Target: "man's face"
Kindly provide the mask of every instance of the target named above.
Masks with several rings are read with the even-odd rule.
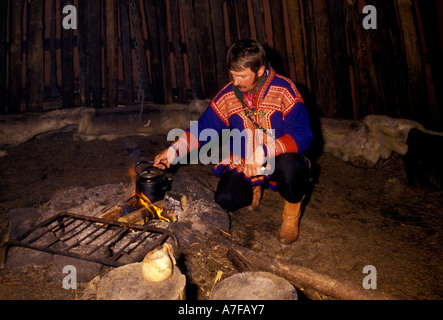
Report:
[[[249,68],[244,69],[241,71],[237,71],[231,70],[229,71],[233,80],[233,84],[238,87],[239,91],[246,92],[253,90],[258,86],[260,79],[263,75],[265,71],[265,67],[263,65],[256,74]]]

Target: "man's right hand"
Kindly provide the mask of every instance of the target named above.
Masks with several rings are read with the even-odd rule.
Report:
[[[170,168],[171,164],[171,162],[173,162],[175,158],[175,153],[173,149],[171,148],[167,148],[158,154],[154,159],[154,167],[160,168],[161,169],[165,169],[164,166],[165,164],[167,168]]]

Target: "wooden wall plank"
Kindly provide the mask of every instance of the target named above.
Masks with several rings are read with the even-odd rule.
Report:
[[[301,2],[303,9],[304,18],[306,33],[306,52],[307,72],[309,79],[308,85],[314,106],[318,108],[321,106],[321,97],[319,91],[319,86],[317,74],[316,43],[315,23],[314,19],[315,19],[312,5],[312,1],[308,0],[302,0]]]
[[[223,15],[223,11],[222,2],[219,0],[210,0],[210,5],[212,26],[214,38],[215,62],[216,69],[216,73],[218,88],[220,89],[226,85],[229,79],[226,64],[226,59],[227,51],[225,39],[225,29]]]
[[[275,51],[276,55],[272,63],[277,72],[282,75],[288,77],[290,76],[290,72],[287,58],[287,54],[285,32],[284,22],[283,15],[283,7],[282,0],[273,0],[269,2],[270,6],[272,20],[273,36],[273,47]],[[273,58],[271,55],[271,59]]]
[[[137,80],[136,80],[138,84],[137,89],[137,97],[140,84],[141,84],[144,95],[145,101],[152,101],[154,93],[153,92],[153,88],[151,85],[150,77],[150,73],[148,67],[148,59],[146,51],[146,46],[145,35],[143,25],[143,17],[141,4],[139,1],[135,1],[135,16],[131,14],[132,19],[131,21],[133,26],[135,18],[136,24],[138,49],[136,48],[135,43],[135,36],[134,39],[134,48],[136,52],[139,56],[140,72],[141,82],[137,71]],[[131,13],[133,13],[132,6],[131,2]],[[135,63],[136,68],[138,68],[136,60]],[[142,101],[138,101],[139,103]],[[151,71],[152,74],[152,68]]]
[[[235,0],[225,0],[226,5],[227,9],[229,25],[229,32],[231,44],[233,44],[237,41],[239,40],[238,20],[237,19],[236,5]]]
[[[302,28],[301,15],[299,0],[287,0],[288,11],[288,15],[290,28],[292,51],[294,58],[295,67],[296,83],[306,87],[307,85],[306,66],[305,62],[304,45],[303,32]]]
[[[39,112],[43,110],[44,84],[44,59],[43,36],[43,14],[44,0],[35,0],[30,2],[28,8],[27,39],[27,54],[26,67],[27,71],[26,76],[26,86],[28,91],[26,105],[26,111]]]
[[[202,69],[204,95],[210,99],[214,98],[218,91],[216,76],[214,49],[210,16],[209,2],[206,0],[194,0],[194,10],[197,33],[197,39]]]
[[[313,14],[314,12],[316,50],[317,68],[316,73],[319,84],[319,90],[321,102],[321,110],[323,115],[327,117],[335,117],[337,112],[337,98],[335,82],[335,78],[332,57],[330,31],[327,0],[319,0],[313,2]]]
[[[61,29],[62,45],[61,56],[62,54],[62,85],[61,89],[62,97],[63,108],[75,108],[74,85],[74,64],[73,59],[74,55],[73,38],[73,30],[71,29],[68,30],[62,27]],[[73,0],[61,0],[61,6],[60,10],[62,11],[65,6],[69,5],[73,5]]]
[[[256,29],[257,39],[260,43],[265,44],[266,42],[264,22],[264,14],[263,7],[261,1],[262,0],[251,0],[253,11],[255,22]]]
[[[380,95],[380,91],[376,89],[377,87],[376,83],[377,79],[374,79],[374,72],[375,68],[373,64],[371,46],[368,36],[361,26],[359,16],[358,3],[350,0],[345,0],[344,5],[345,19],[353,63],[353,69],[356,89],[355,92],[357,104],[356,109],[354,112],[354,117],[360,119],[370,114],[374,114],[374,109],[377,105],[377,100],[381,99]]]
[[[411,108],[413,111],[414,118],[421,122],[426,122],[423,105],[427,105],[427,95],[425,86],[422,61],[421,58],[419,39],[417,33],[416,24],[414,19],[413,6],[411,0],[397,0],[398,13],[402,32],[403,33],[404,45],[408,70],[408,79],[410,99]]]
[[[181,21],[179,2],[178,0],[170,0],[171,16],[171,22],[173,45],[174,55],[174,59],[177,93],[177,101],[180,103],[187,103],[186,82],[186,78],[184,64],[182,49],[182,40],[180,26],[180,19]]]
[[[118,104],[117,97],[117,88],[118,72],[117,68],[118,64],[117,59],[117,28],[118,22],[116,14],[116,2],[113,0],[105,0],[105,22],[106,56],[105,89],[105,108],[116,108]]]
[[[123,86],[125,94],[126,100],[126,105],[130,106],[134,104],[134,94],[133,77],[132,60],[131,37],[130,21],[129,8],[129,0],[119,0],[119,6],[121,33],[121,48],[122,56],[123,78]]]
[[[102,56],[101,15],[101,1],[88,1],[87,4],[88,16],[87,14],[88,22],[88,27],[89,29],[87,42],[88,42],[89,57],[90,75],[90,87],[92,99],[92,106],[95,108],[102,108]],[[95,30],[92,33],[91,30]]]
[[[203,93],[202,86],[202,82],[200,70],[200,64],[196,30],[194,22],[194,14],[193,9],[192,0],[181,0],[183,15],[184,24],[186,39],[186,43],[187,53],[190,71],[190,77],[192,92],[192,98],[205,98]]]
[[[407,88],[405,81],[402,81],[405,75],[404,71],[406,66],[405,57],[402,53],[400,31],[398,27],[395,7],[393,2],[388,2],[381,0],[368,0],[366,4],[375,6],[375,8],[384,8],[377,11],[377,30],[369,30],[368,33],[370,37],[372,45],[372,51],[374,59],[376,71],[380,82],[380,96],[383,98],[380,100],[379,113],[395,117],[409,116],[402,111],[403,106],[408,105],[407,93]]]
[[[438,89],[443,87],[443,60],[440,58],[443,56],[442,43],[437,31],[439,28],[439,19],[438,10],[434,1],[421,1],[417,3],[419,7],[421,18],[422,16],[423,31],[428,54],[427,59],[431,73],[429,80],[434,88],[433,93],[435,96],[435,101],[430,101],[430,118],[429,125],[436,128],[435,130],[443,131],[443,90]]]
[[[165,102],[165,96],[164,77],[162,67],[161,51],[160,44],[160,40],[158,32],[157,19],[155,4],[154,0],[145,0],[144,3],[145,12],[148,30],[148,35],[150,46],[150,62],[151,66],[152,86],[152,102],[161,104]]]
[[[10,58],[9,67],[9,98],[8,113],[13,114],[20,113],[21,109],[22,85],[22,34],[23,36],[22,27],[22,20],[24,5],[24,0],[18,0],[16,1],[11,1],[10,16],[10,49],[9,60]]]
[[[6,65],[6,43],[7,39],[8,5],[8,1],[1,1],[0,4],[0,114],[5,114],[6,112],[7,99],[6,90],[6,72],[7,74]]]
[[[167,11],[166,4],[165,0],[155,0],[155,9],[157,20],[158,32],[159,40],[158,44],[160,49],[161,66],[162,74],[162,83],[164,95],[162,101],[163,104],[168,104],[172,102],[172,84],[171,75],[170,54],[170,50],[167,21]]]
[[[80,19],[78,22],[78,39],[77,46],[78,44],[79,64],[79,84],[80,106],[89,108],[91,103],[89,82],[90,78],[89,61],[88,34],[90,31],[88,27],[88,19]],[[87,10],[87,0],[78,0],[78,15],[82,17],[86,17],[88,13]],[[55,39],[54,42],[54,51],[55,53]]]
[[[238,20],[240,38],[243,39],[249,39],[251,35],[250,31],[249,16],[247,2],[246,0],[236,0],[236,4]]]
[[[49,98],[55,98],[60,97],[60,93],[58,88],[57,75],[56,47],[57,38],[56,37],[57,24],[56,20],[57,12],[57,0],[51,0],[51,20],[50,29],[49,50],[49,54],[50,58],[49,67],[50,68],[49,75]],[[79,12],[84,12],[86,18],[86,10],[84,10]],[[79,5],[79,9],[83,9],[83,7]],[[87,0],[81,0],[82,2]],[[83,21],[88,19],[82,19]],[[80,22],[80,27],[82,24]]]
[[[349,119],[353,117],[353,111],[350,80],[349,69],[349,58],[347,48],[347,43],[345,31],[345,23],[343,13],[342,0],[330,0],[328,9],[330,22],[331,48],[331,55],[333,64],[333,68],[335,75],[335,83],[337,95],[337,116],[342,118]]]

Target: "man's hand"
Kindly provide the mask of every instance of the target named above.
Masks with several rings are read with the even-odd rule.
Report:
[[[264,174],[261,170],[262,167],[265,162],[265,155],[262,147],[257,147],[257,148],[253,154],[246,159],[246,161],[244,173],[246,177],[252,177]]]
[[[158,154],[154,159],[154,167],[160,168],[161,169],[165,169],[164,166],[165,164],[167,168],[170,168],[171,164],[175,159],[176,158],[176,154],[173,148],[169,147]]]

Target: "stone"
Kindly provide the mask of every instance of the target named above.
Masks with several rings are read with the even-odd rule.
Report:
[[[330,153],[343,160],[354,164],[372,167],[375,166],[380,159],[387,159],[395,152],[401,155],[405,155],[408,149],[406,142],[409,131],[413,128],[418,128],[424,130],[423,126],[416,122],[405,119],[400,119],[377,115],[370,115],[361,120],[347,120],[339,119],[321,118],[321,127],[324,143],[324,152]]]
[[[81,127],[82,123],[89,123],[95,111],[93,108],[75,108],[73,109],[63,109],[40,113],[27,113],[16,115],[4,115],[0,116],[0,146],[6,145],[11,146],[17,146],[39,135],[54,131],[63,129],[69,126],[77,126]]]
[[[142,274],[142,263],[133,263],[112,270],[105,275],[100,281],[97,286],[97,300],[184,300],[185,294],[186,277],[180,271],[177,267],[174,267],[173,275],[167,280],[160,282],[150,282],[143,279]]]
[[[271,273],[265,272],[242,272],[234,275],[221,281],[215,288],[211,294],[210,300],[298,300],[297,290],[285,279]]]

